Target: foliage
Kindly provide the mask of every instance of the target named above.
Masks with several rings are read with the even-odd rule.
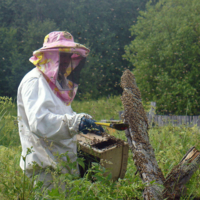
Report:
[[[200,94],[200,78],[199,80],[200,73],[199,69],[200,65],[200,61],[199,57],[200,51],[200,45],[199,40],[200,31],[199,24],[200,18],[199,14],[200,10],[200,1],[196,0],[187,1],[188,0],[161,0],[155,5],[151,5],[151,1],[147,4],[146,11],[141,11],[136,24],[130,28],[132,35],[137,37],[126,48],[125,58],[129,60],[135,67],[134,73],[144,101],[155,101],[159,112],[167,114],[171,113],[185,115],[195,115],[200,114]]]
[[[13,103],[12,98],[4,97],[0,97],[0,136],[0,145],[9,146],[13,145],[11,146],[19,145],[19,139],[17,123],[16,109],[16,105],[17,104]]]
[[[172,169],[172,168],[178,164],[189,149],[194,146],[198,149],[200,149],[199,138],[200,140],[200,132],[199,128],[195,125],[192,127],[188,127],[185,125],[183,125],[175,127],[172,125],[167,125],[169,126],[161,127],[155,127],[149,131],[150,138],[150,142],[151,144],[154,148],[154,150],[159,167],[161,168],[164,175],[165,177]],[[187,185],[187,190],[188,190],[187,194],[189,195],[193,194],[194,196],[199,197],[200,196],[199,183],[200,174],[200,170],[198,169],[192,177]]]
[[[139,177],[134,177],[132,172],[131,163],[133,164],[133,162],[130,158],[130,164],[125,179],[121,179],[117,182],[111,182],[109,177],[103,177],[104,169],[100,168],[99,169],[99,165],[94,165],[92,169],[90,169],[92,173],[97,174],[102,178],[98,180],[92,183],[92,182],[88,180],[87,175],[83,178],[78,178],[74,175],[70,174],[67,174],[59,176],[56,172],[52,174],[54,183],[57,187],[49,192],[45,190],[43,193],[39,190],[42,185],[42,181],[33,187],[33,180],[27,178],[26,176],[24,181],[22,171],[19,166],[19,161],[21,148],[15,147],[8,148],[1,146],[0,149],[0,174],[1,178],[0,185],[0,198],[3,200],[13,200],[24,196],[24,199],[35,199],[36,196],[39,199],[75,199],[80,200],[84,198],[89,200],[96,199],[130,199],[133,197],[138,199],[142,199],[141,194],[144,187]],[[59,182],[64,180],[67,184],[66,186],[67,198],[64,197],[66,194],[59,192]],[[25,192],[23,193],[22,185],[25,185]]]
[[[108,119],[106,120],[115,119],[119,119],[119,111],[123,111],[123,107],[119,96],[112,96],[109,98],[102,98],[95,101],[96,100],[92,100],[76,101],[76,100],[72,102],[72,107],[75,112],[80,113],[85,113],[90,114],[95,120],[99,120]],[[85,98],[87,99],[87,95]]]
[[[128,62],[122,58],[124,51],[124,45],[130,42],[130,35],[129,28],[136,19],[139,9],[143,9],[147,0],[108,0],[67,0],[69,1],[59,0],[56,1],[52,0],[0,0],[0,23],[2,27],[0,29],[0,39],[1,43],[0,52],[2,56],[0,58],[1,70],[1,86],[0,95],[5,95],[15,97],[17,88],[23,76],[34,67],[28,60],[31,56],[33,51],[41,47],[43,42],[45,35],[52,31],[59,30],[66,30],[72,33],[76,42],[84,44],[91,49],[90,55],[87,60],[86,66],[82,72],[77,98],[82,99],[86,93],[90,93],[90,98],[97,98],[111,94],[118,95],[122,92],[119,83],[122,72],[127,66]]]
[[[2,131],[0,134],[0,188],[0,199],[5,200],[24,199],[68,199],[80,200],[83,199],[89,200],[98,199],[96,200],[105,199],[142,199],[142,192],[145,186],[140,179],[139,175],[135,175],[136,169],[132,157],[131,150],[129,154],[127,169],[126,174],[124,179],[120,179],[116,182],[110,181],[110,176],[104,177],[102,175],[106,170],[95,163],[90,170],[90,174],[94,174],[96,181],[91,183],[89,176],[85,175],[82,179],[76,176],[78,175],[64,174],[58,177],[59,169],[52,173],[54,183],[57,185],[53,190],[49,192],[45,190],[41,193],[42,182],[39,182],[35,185],[33,184],[35,179],[30,179],[25,176],[19,166],[19,162],[21,155],[21,148],[18,136],[18,131],[15,124],[11,123],[13,119],[11,118],[7,120],[4,116],[16,116],[16,109],[15,105],[11,99],[6,97],[0,97],[0,107],[3,111],[0,115],[0,124],[6,120],[7,124],[9,124],[9,129],[14,131],[9,134],[2,135]],[[169,173],[172,168],[180,161],[189,148],[195,145],[197,149],[200,149],[199,141],[200,139],[200,132],[198,126],[188,127],[184,126],[176,127],[170,125],[165,127],[155,127],[149,130],[150,141],[154,149],[158,163],[165,176]],[[119,97],[111,97],[108,99],[102,99],[97,102],[92,101],[74,102],[74,108],[78,112],[82,111],[95,116],[98,120],[103,119],[109,119],[114,116],[117,120],[117,110],[121,108],[121,103]],[[200,196],[199,184],[200,172],[198,169],[187,185],[187,196],[181,199],[190,199],[191,195],[198,197]],[[66,190],[68,196],[65,198],[65,192],[59,192],[59,182],[66,182],[67,184]],[[110,132],[110,134],[114,134],[115,137],[126,140],[124,132]],[[68,159],[68,167],[74,170],[76,163],[71,162]],[[83,160],[79,159],[79,164],[83,165]],[[31,153],[31,148],[27,150],[27,154]],[[66,165],[66,163],[60,162],[60,166]],[[16,143],[9,144],[16,139]],[[60,156],[68,156],[63,154]]]
[[[16,95],[16,93],[15,91],[13,95],[10,89],[9,84],[11,80],[10,79],[9,77],[12,72],[11,70],[12,62],[12,52],[13,54],[16,50],[17,42],[16,37],[17,31],[15,28],[11,27],[8,28],[6,27],[1,26],[0,29],[0,44],[1,42],[0,53],[1,57],[0,58],[0,67],[1,65],[0,72],[0,83],[1,87],[0,92],[0,96],[12,96]]]

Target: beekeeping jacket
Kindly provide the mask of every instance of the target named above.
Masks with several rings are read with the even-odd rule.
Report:
[[[82,45],[75,43],[71,34],[67,32],[58,32],[52,32],[45,37],[43,47],[33,53],[33,56],[29,59],[36,67],[29,72],[22,80],[18,89],[17,99],[19,128],[19,132],[22,148],[22,154],[20,162],[20,166],[28,176],[32,177],[34,165],[36,166],[34,170],[39,170],[39,168],[43,168],[50,167],[56,169],[58,162],[57,155],[59,155],[67,153],[70,160],[72,162],[76,161],[77,146],[76,141],[76,135],[79,129],[79,124],[83,116],[92,117],[84,113],[78,114],[73,111],[71,107],[71,103],[75,96],[78,87],[77,83],[73,82],[73,72],[89,53],[88,49]],[[64,74],[66,87],[62,87],[59,83],[58,78],[60,58],[60,52],[70,53],[70,61],[67,65],[69,66]],[[62,168],[62,173],[68,172],[66,168]],[[66,157],[62,157],[63,160],[67,162]],[[32,151],[27,154],[27,149]]]

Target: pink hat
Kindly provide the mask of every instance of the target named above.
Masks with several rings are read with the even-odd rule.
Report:
[[[57,79],[59,68],[59,61],[60,55],[59,57],[60,52],[71,53],[73,54],[70,59],[71,59],[71,66],[70,70],[66,71],[65,75],[69,77],[70,72],[78,66],[81,60],[88,56],[89,52],[89,49],[85,47],[85,46],[78,43],[75,43],[73,37],[69,32],[61,31],[55,31],[50,33],[44,38],[44,40],[43,47],[33,52],[33,55],[29,60],[42,72],[50,87],[52,89],[56,96],[58,96],[62,101],[68,105],[72,102],[76,94],[78,87],[78,85],[68,81],[68,87],[69,89],[65,91],[59,89],[56,84],[57,83]]]
[[[73,36],[68,32],[64,31],[54,31],[45,36],[44,40],[43,47],[36,51],[44,51],[48,49],[56,50],[62,48],[69,48],[68,54],[69,53],[74,53],[80,55],[84,57],[88,57],[86,56],[88,55],[90,50],[83,45],[79,44],[80,43],[75,43],[74,40]],[[61,49],[60,51],[62,51]]]

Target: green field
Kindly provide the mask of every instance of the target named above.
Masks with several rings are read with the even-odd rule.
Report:
[[[19,166],[19,162],[21,149],[17,126],[16,106],[10,98],[0,97],[0,200],[33,199],[37,196],[40,199],[64,199],[64,194],[58,192],[58,188],[55,189],[48,193],[46,190],[42,195],[40,188],[42,183],[33,187],[33,180],[30,180],[24,176],[22,171]],[[138,174],[135,176],[136,169],[131,156],[131,152],[129,152],[127,171],[124,179],[121,179],[116,182],[111,181],[109,176],[105,178],[101,175],[105,172],[98,166],[94,166],[92,170],[97,174],[97,181],[92,183],[88,176],[81,178],[69,174],[63,175],[55,179],[55,183],[59,183],[59,179],[67,181],[67,191],[68,195],[67,199],[86,199],[91,200],[95,199],[99,200],[112,199],[142,199],[142,192],[145,186],[142,182]],[[189,148],[195,145],[198,150],[200,149],[200,131],[198,127],[188,127],[184,126],[176,127],[170,125],[163,127],[155,127],[149,130],[149,136],[153,147],[155,151],[157,161],[165,176],[169,173],[174,166],[180,161]],[[118,119],[119,117],[118,111],[124,110],[119,97],[111,97],[108,99],[101,99],[97,101],[84,101],[80,102],[74,101],[72,105],[73,109],[78,113],[84,112],[93,116],[96,120],[107,119]],[[187,185],[187,196],[181,199],[192,199],[192,196],[200,197],[200,185],[199,180],[200,176],[200,172],[198,169]],[[126,140],[124,132],[111,131],[110,134],[113,134],[117,137]]]

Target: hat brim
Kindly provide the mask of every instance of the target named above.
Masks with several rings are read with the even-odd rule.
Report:
[[[60,42],[55,42],[44,46],[37,50],[33,52],[33,55],[36,55],[41,53],[41,52],[56,51],[64,52],[69,53],[75,54],[79,55],[83,57],[87,57],[90,51],[87,47],[78,43],[67,41],[64,41]]]
[[[45,44],[42,48],[39,49],[42,50],[53,48],[84,48],[85,50],[89,50],[89,49],[85,47],[85,46],[78,43],[67,41],[57,41],[59,42],[54,42],[49,44]]]

